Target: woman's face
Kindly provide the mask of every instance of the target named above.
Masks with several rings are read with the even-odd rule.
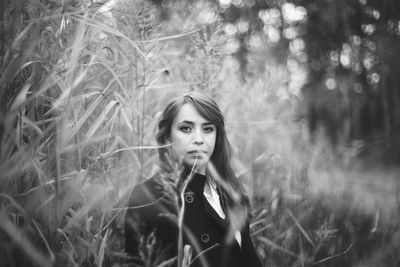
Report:
[[[197,171],[204,174],[206,169],[206,164],[209,160],[214,150],[216,139],[216,126],[201,116],[192,104],[187,103],[182,106],[172,123],[170,136],[171,136],[172,149],[175,159],[191,167],[195,167]]]

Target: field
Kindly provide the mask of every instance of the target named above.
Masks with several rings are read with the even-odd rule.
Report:
[[[298,89],[305,84],[306,70],[300,64],[289,69],[274,59],[269,49],[249,55],[249,67],[257,68],[259,53],[272,57],[263,72],[256,75],[242,76],[240,63],[230,52],[235,46],[219,20],[209,21],[208,6],[201,1],[190,11],[171,13],[167,23],[160,23],[161,13],[146,1],[128,4],[122,1],[113,7],[97,5],[88,1],[65,1],[46,4],[35,0],[3,2],[2,28],[0,104],[0,266],[128,266],[124,249],[124,234],[123,221],[128,197],[133,186],[152,174],[158,165],[157,145],[155,139],[158,118],[166,101],[172,96],[190,90],[197,90],[213,96],[221,106],[225,116],[228,135],[234,150],[233,164],[239,178],[245,185],[253,206],[252,236],[264,266],[400,266],[400,194],[399,168],[383,165],[379,161],[380,142],[375,145],[376,153],[365,160],[359,159],[366,144],[359,140],[339,140],[334,146],[328,141],[325,128],[311,134],[304,113],[304,98]]]

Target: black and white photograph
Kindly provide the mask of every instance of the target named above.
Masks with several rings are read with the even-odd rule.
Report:
[[[364,267],[400,267],[400,0],[0,0],[0,267]]]

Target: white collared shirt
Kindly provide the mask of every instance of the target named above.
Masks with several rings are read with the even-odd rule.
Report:
[[[220,217],[225,220],[225,214],[220,203],[220,199],[218,193],[216,189],[216,184],[211,182],[207,178],[207,183],[210,190],[211,194],[207,193],[204,189],[203,194],[209,203]],[[240,231],[235,231],[235,237],[240,247],[241,245],[241,235]]]

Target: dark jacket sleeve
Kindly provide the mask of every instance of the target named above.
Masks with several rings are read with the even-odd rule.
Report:
[[[242,232],[242,239],[243,237],[242,244],[242,252],[244,256],[244,261],[246,262],[246,266],[257,267],[261,267],[262,265],[260,260],[253,243],[250,236],[249,224],[246,224],[246,225]]]
[[[125,220],[125,250],[133,258],[132,261],[136,263],[150,262],[157,263],[170,259],[175,256],[176,233],[176,228],[171,217],[173,217],[170,211],[165,205],[162,196],[152,182],[136,185],[132,191],[128,204]]]
[[[140,220],[140,214],[142,213],[139,202],[138,194],[140,190],[138,186],[135,186],[132,192],[129,200],[126,214],[125,219],[125,249],[131,256],[139,258],[140,230],[139,224]]]

